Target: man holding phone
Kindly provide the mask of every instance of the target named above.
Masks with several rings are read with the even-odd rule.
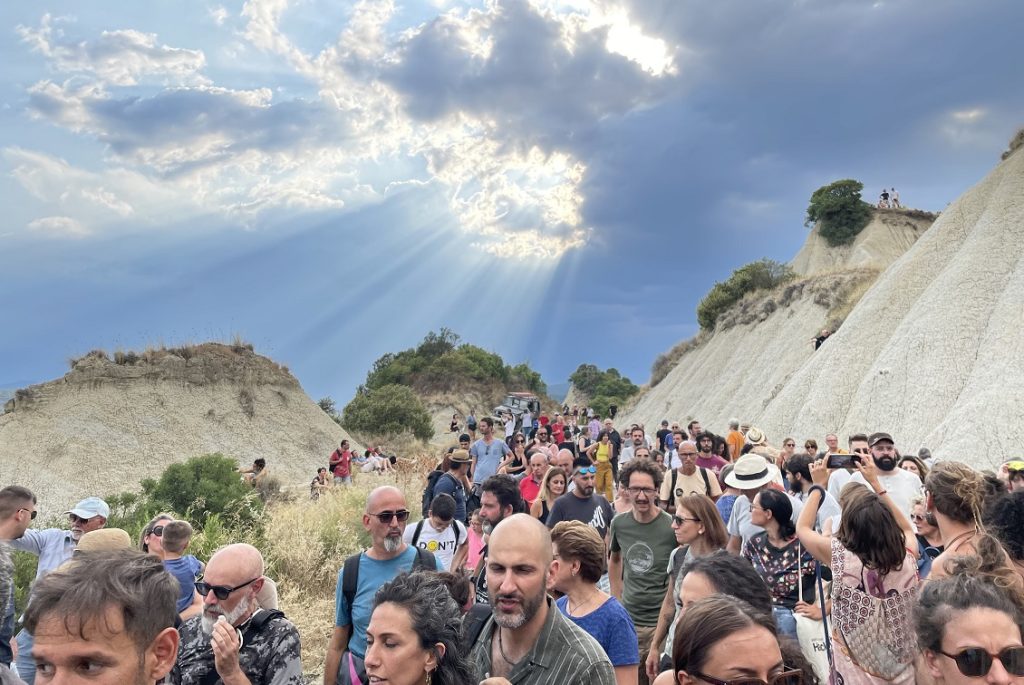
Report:
[[[836,467],[830,473],[827,491],[834,499],[838,501],[843,487],[849,482],[855,470],[854,464],[852,462],[840,468]],[[850,452],[852,456],[863,460],[870,457],[871,453],[867,434],[859,433],[849,437],[848,442]]]
[[[914,474],[897,467],[898,459],[893,439],[888,433],[878,432],[871,434],[868,441],[873,461],[878,470],[878,480],[884,490],[909,518],[914,498],[922,495],[922,485],[920,479]],[[861,473],[857,472],[850,477],[850,482],[857,482],[871,487]]]

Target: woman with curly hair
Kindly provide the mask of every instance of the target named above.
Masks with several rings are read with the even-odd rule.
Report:
[[[372,682],[386,682],[392,685],[470,685],[477,682],[467,658],[460,652],[459,645],[462,638],[462,613],[444,581],[435,573],[418,572],[400,575],[382,586],[376,593],[373,612],[366,631],[367,646],[365,660],[366,673]]]
[[[947,565],[953,558],[963,556],[976,556],[982,561],[981,568],[988,572],[996,572],[1000,567],[1009,568],[1011,564],[1009,557],[998,541],[985,531],[982,520],[987,488],[983,474],[960,462],[939,462],[926,478],[927,510],[933,514],[943,542],[943,553],[934,559],[928,580],[940,578],[948,575]]]

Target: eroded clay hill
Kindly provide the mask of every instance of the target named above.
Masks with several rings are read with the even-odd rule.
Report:
[[[39,494],[49,510],[64,507],[83,496],[136,489],[143,478],[158,476],[167,465],[201,454],[220,452],[246,465],[261,456],[284,485],[307,483],[346,433],[305,394],[297,380],[285,368],[245,347],[209,343],[185,348],[148,351],[137,358],[119,353],[113,360],[94,352],[76,361],[70,371],[60,379],[19,390],[0,416],[0,469],[5,483],[21,483]]]
[[[986,177],[944,210],[934,224],[886,267],[854,305],[838,331],[815,353],[808,340],[828,319],[819,303],[821,276],[813,277],[800,295],[783,306],[763,308],[759,319],[733,326],[719,324],[714,334],[685,352],[666,378],[645,394],[628,418],[652,425],[661,419],[699,418],[706,425],[723,429],[730,415],[761,427],[776,444],[785,435],[822,438],[826,432],[889,431],[905,451],[927,446],[939,457],[960,459],[984,468],[1022,454],[1024,439],[1024,336],[1020,331],[1024,305],[1024,154],[1011,154]],[[824,257],[813,236],[792,265],[796,268],[829,269],[834,257]],[[843,253],[843,267],[856,261],[856,244]],[[862,247],[874,240],[864,235]]]

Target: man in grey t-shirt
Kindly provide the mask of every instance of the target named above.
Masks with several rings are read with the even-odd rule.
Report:
[[[572,476],[574,487],[572,491],[558,498],[553,505],[546,522],[549,529],[561,521],[572,520],[581,521],[596,529],[602,539],[606,539],[608,531],[614,512],[610,504],[604,496],[594,493],[596,470],[587,457],[580,457],[574,460]]]
[[[493,434],[494,428],[494,420],[490,417],[482,417],[479,422],[479,426],[482,437],[473,444],[470,449],[470,455],[472,459],[472,478],[475,485],[481,484],[488,478],[496,473],[499,466],[505,455],[512,451],[504,441],[496,439]]]

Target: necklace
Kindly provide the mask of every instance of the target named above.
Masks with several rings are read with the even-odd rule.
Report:
[[[571,606],[571,598],[567,602],[568,612],[570,616],[575,616],[578,611],[582,608],[588,605],[599,595],[596,591],[589,597],[584,601],[580,602],[576,604],[575,609]]]
[[[954,550],[954,546],[961,540],[973,535],[977,533],[977,529],[969,530],[961,534],[954,537],[949,543],[945,545],[944,549],[948,551]]]
[[[498,635],[499,651],[502,658],[507,664],[511,666],[515,666],[517,662],[510,660],[506,654],[503,647],[502,636],[502,631],[499,625],[498,631]]]

